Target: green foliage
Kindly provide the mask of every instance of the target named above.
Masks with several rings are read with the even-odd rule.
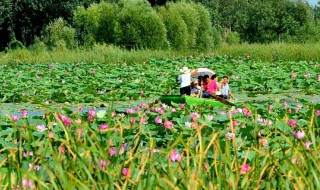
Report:
[[[147,3],[143,1],[132,2],[130,1],[124,1],[118,16],[117,22],[115,28],[115,40],[117,45],[123,46],[130,49],[135,48],[160,49],[168,49],[168,44],[166,36],[166,30],[162,21],[159,16],[153,8]]]
[[[167,33],[167,38],[169,42],[172,49],[179,50],[186,50],[188,47],[188,28],[184,20],[183,20],[181,15],[180,15],[178,7],[173,3],[169,3],[166,5],[166,9],[165,7],[161,7],[159,8],[159,12],[165,25],[165,26]]]
[[[236,32],[228,32],[226,38],[226,42],[229,44],[239,44],[240,42],[240,37],[238,33]]]
[[[46,42],[49,47],[52,48],[64,49],[67,48],[71,49],[76,47],[77,46],[75,38],[75,29],[71,27],[67,26],[66,22],[61,18],[59,18],[54,22],[49,24],[46,28]]]
[[[207,9],[203,6],[199,4],[195,4],[193,5],[198,12],[199,16],[199,24],[197,29],[196,38],[196,48],[202,50],[206,50],[210,49],[214,46],[218,46],[221,42],[221,35],[217,30],[212,28],[212,24],[210,20],[210,15]]]

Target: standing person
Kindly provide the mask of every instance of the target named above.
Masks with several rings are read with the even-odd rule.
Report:
[[[222,96],[221,94],[222,98],[227,99],[228,99],[231,97],[234,101],[235,99],[232,93],[228,83],[229,83],[228,77],[227,76],[223,76],[222,81],[220,85]]]
[[[191,93],[191,76],[195,75],[197,73],[198,69],[196,69],[191,73],[189,69],[187,68],[189,67],[184,67],[181,69],[179,70],[184,74],[182,74],[177,78],[177,81],[181,82],[180,83],[180,94],[183,95],[190,95]]]
[[[211,95],[215,96],[218,89],[218,82],[217,84],[218,79],[217,75],[212,75],[211,79],[210,77],[206,78],[207,83],[207,87],[205,91],[204,93],[203,91],[202,97],[205,98],[210,98],[210,94]]]

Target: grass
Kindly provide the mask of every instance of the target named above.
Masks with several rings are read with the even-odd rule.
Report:
[[[58,50],[48,51],[42,47],[43,48],[36,48],[13,50],[6,53],[0,53],[0,64],[15,64],[32,63],[36,64],[41,63],[71,63],[84,62],[113,63],[118,62],[137,63],[141,63],[146,61],[150,58],[160,59],[175,56],[180,56],[180,57],[193,55],[194,56],[200,55],[200,54],[208,56],[226,56],[224,55],[235,57],[249,56],[253,59],[261,61],[300,61],[305,60],[320,61],[320,44],[293,44],[283,43],[261,44],[245,44],[226,45],[222,45],[213,50],[209,50],[204,52],[194,51],[181,51],[159,50],[134,50],[130,51],[121,49],[113,46],[100,45],[96,45],[90,49]]]

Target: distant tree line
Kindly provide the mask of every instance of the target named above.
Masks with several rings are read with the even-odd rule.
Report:
[[[96,43],[102,43],[113,44],[130,49],[134,48],[155,49],[166,49],[170,48],[178,50],[193,49],[208,49],[223,42],[230,43],[238,43],[242,42],[255,43],[267,43],[276,41],[287,42],[316,42],[320,40],[319,17],[320,10],[318,6],[312,7],[304,0],[207,0],[193,0],[187,1],[171,0],[107,0],[103,1],[98,0],[0,0],[0,50],[30,46],[37,44],[41,44],[49,48],[73,48],[81,46],[90,46]]]

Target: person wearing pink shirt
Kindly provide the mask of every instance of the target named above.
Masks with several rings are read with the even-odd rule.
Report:
[[[211,96],[215,96],[218,89],[218,79],[217,75],[213,75],[211,78],[204,76],[206,77],[204,77],[207,82],[207,84],[208,84],[206,89],[205,90],[202,95],[203,98],[210,98],[210,94]]]

